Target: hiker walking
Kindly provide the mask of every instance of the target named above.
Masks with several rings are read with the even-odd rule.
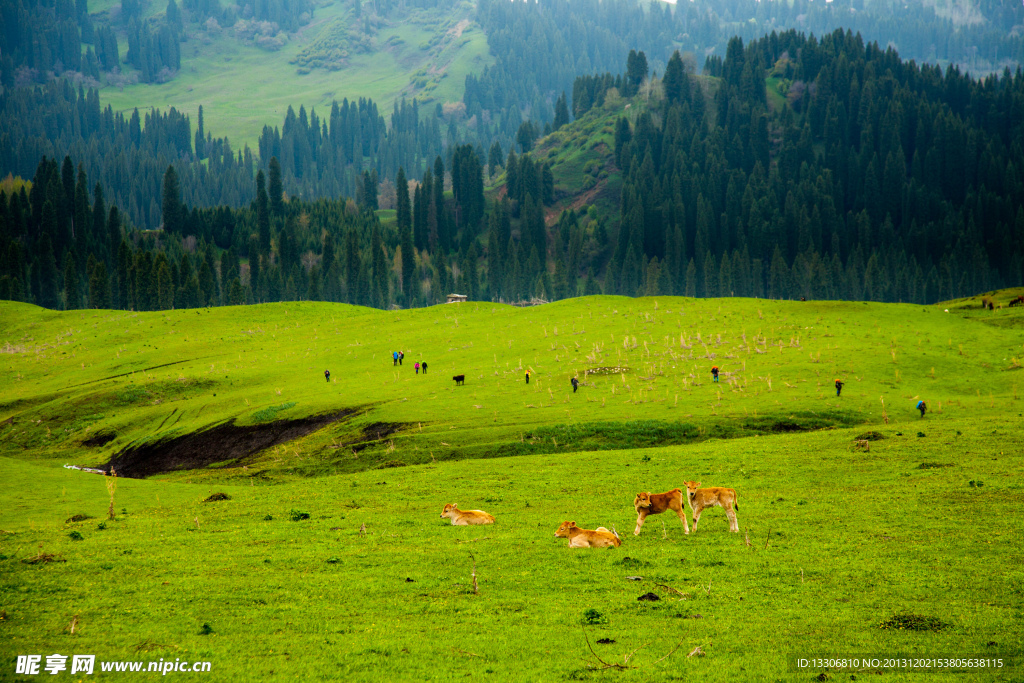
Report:
[[[398,353],[398,363],[400,367],[404,358],[404,352],[400,351]]]
[[[841,391],[844,384],[840,379],[836,379],[835,382],[836,394],[838,398],[841,394]]]
[[[529,384],[530,380],[530,375],[531,373],[530,369],[527,369],[525,374],[525,378],[526,384]]]
[[[713,377],[713,382],[718,383],[719,381],[719,369],[716,365],[711,368],[711,372]]]
[[[415,372],[418,376],[420,368],[420,364],[421,363],[417,362],[415,364]]]
[[[578,389],[579,383],[578,379],[575,377],[571,378],[571,382],[573,389],[573,393],[576,393]]]
[[[394,350],[393,355],[393,365],[396,366],[398,365],[399,356],[399,352]]]
[[[427,370],[427,364],[425,361],[421,363],[421,366],[423,374],[426,374]]]
[[[326,369],[325,369],[324,373],[325,379],[329,384],[330,381],[330,371]]]
[[[920,412],[920,416],[923,418],[925,415],[927,408],[926,402],[922,400],[917,402],[916,407]]]

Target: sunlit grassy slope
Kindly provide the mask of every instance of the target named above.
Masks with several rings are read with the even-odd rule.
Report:
[[[595,297],[524,309],[485,302],[388,312],[336,304],[300,303],[148,313],[89,311],[59,313],[13,303],[0,304],[4,379],[0,393],[0,420],[13,419],[0,430],[0,453],[96,465],[124,447],[193,432],[234,418],[240,425],[359,407],[360,418],[322,430],[288,447],[286,452],[242,463],[272,477],[364,469],[395,461],[407,464],[545,450],[556,452],[617,445],[624,423],[693,428],[686,440],[756,430],[866,423],[903,425],[916,420],[915,401],[926,399],[936,419],[1004,414],[1015,407],[1019,392],[1022,309],[944,313],[939,307],[836,302],[778,302],[738,299],[708,300]],[[395,435],[355,454],[338,444],[350,442],[353,427],[379,422],[402,425]],[[117,436],[99,449],[81,443],[100,432]],[[843,396],[837,399],[832,384],[837,377],[847,382]],[[393,350],[405,351],[405,365],[393,367]],[[415,361],[428,361],[428,375],[414,374]],[[711,383],[710,366],[721,367],[722,383]],[[573,395],[569,379],[577,374],[584,384]],[[205,476],[237,477],[237,467]],[[456,387],[451,377],[466,374],[466,386]],[[663,436],[622,445],[650,445]],[[322,378],[325,368],[333,372],[330,385]],[[534,370],[531,384],[524,383],[527,368]]]
[[[268,52],[237,40],[227,28],[219,37],[200,32],[181,45],[182,68],[174,79],[164,84],[134,84],[121,90],[109,86],[101,90],[101,103],[121,112],[156,107],[166,111],[171,106],[190,115],[195,128],[199,106],[203,105],[205,129],[218,137],[227,136],[237,150],[247,143],[253,149],[264,125],[281,127],[288,106],[314,108],[322,118],[329,115],[332,100],[372,98],[386,117],[401,97],[420,99],[421,105],[461,100],[466,74],[479,72],[492,61],[482,29],[471,19],[472,3],[460,3],[444,13],[436,10],[411,10],[407,18],[387,23],[375,36],[376,49],[369,53],[353,53],[346,68],[336,71],[317,69],[301,75],[291,60],[334,21],[351,21],[350,4],[336,0],[318,6],[314,19],[277,52]]]
[[[1020,652],[1022,641],[1024,475],[1020,356],[1024,342],[1022,309],[985,311],[969,300],[934,307],[848,303],[595,297],[524,309],[479,303],[390,312],[309,303],[155,313],[51,312],[20,304],[0,303],[0,615],[0,659],[7,679],[17,654],[96,654],[99,660],[207,660],[213,665],[205,680],[614,680],[808,680],[828,672],[790,670],[797,655],[1004,656]],[[248,461],[143,480],[118,479],[111,521],[106,477],[61,468],[65,462],[96,465],[131,443],[177,436],[229,419],[290,418],[359,406],[366,412]],[[690,479],[737,489],[741,534],[729,534],[722,510],[709,510],[689,537],[675,517],[652,517],[634,538],[632,498],[640,490],[664,491]],[[617,529],[624,545],[612,550],[570,550],[552,534],[562,520]],[[437,517],[447,501],[495,514],[495,526],[458,528]],[[343,444],[368,423],[401,422],[402,429],[356,452]],[[882,629],[881,623],[903,613],[937,619],[937,631]],[[1019,680],[1017,669],[930,676],[928,680]],[[857,680],[917,680],[919,675],[860,671]],[[95,449],[81,444],[96,433],[117,433],[114,441]],[[638,647],[624,671],[604,670],[600,661],[619,663]],[[932,407],[923,420],[912,408],[918,396]],[[682,433],[678,445],[639,448]],[[392,367],[390,351],[405,349],[405,365]],[[620,373],[584,375],[586,368],[622,368]],[[724,371],[719,386],[709,382],[712,363]],[[837,376],[848,383],[839,399],[830,385]],[[413,374],[415,360],[429,361],[427,376]],[[584,384],[573,396],[568,379],[578,373]],[[706,656],[685,656],[700,644]],[[203,502],[220,491],[230,499]],[[855,446],[867,434],[871,450]]]

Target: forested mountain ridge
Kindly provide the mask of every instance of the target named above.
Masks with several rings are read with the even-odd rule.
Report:
[[[607,112],[616,108],[622,113],[615,130],[614,166],[623,176],[618,215],[621,224],[604,280],[606,293],[665,292],[697,295],[795,296],[933,302],[1020,281],[1024,238],[1024,188],[1020,176],[1024,75],[1020,72],[977,82],[955,71],[915,65],[841,30],[819,40],[792,32],[774,34],[744,47],[738,38],[731,41],[725,59],[710,58],[704,69],[711,81],[689,77],[681,60],[674,58],[650,98],[657,106],[627,108],[618,98],[619,88],[628,88],[629,74],[578,78],[573,92]],[[575,181],[581,165],[577,154],[567,166],[549,153],[556,189]],[[603,169],[607,152],[582,162]],[[614,104],[602,103],[606,93],[613,93]]]
[[[708,58],[704,76],[691,75],[677,52],[660,79],[651,76],[643,53],[632,52],[623,74],[579,77],[572,88],[578,121],[568,123],[569,102],[560,97],[554,131],[537,142],[525,131],[521,155],[494,144],[485,156],[471,145],[460,145],[435,158],[420,183],[410,183],[402,167],[395,177],[396,221],[382,224],[373,212],[388,186],[367,170],[360,177],[359,202],[284,197],[281,164],[272,158],[268,179],[259,171],[253,203],[242,209],[191,210],[182,204],[177,175],[171,166],[163,177],[164,232],[123,235],[116,215],[106,218],[102,198],[90,204],[88,178],[69,160],[39,164],[30,193],[21,192],[0,202],[6,265],[0,295],[62,307],[108,301],[127,307],[161,307],[302,298],[337,300],[376,306],[434,304],[454,288],[474,298],[513,301],[538,295],[550,299],[589,293],[796,297],[928,303],[1021,283],[1024,234],[1024,181],[1019,170],[1024,137],[1024,71],[976,81],[954,70],[918,65],[841,30],[819,40],[790,31],[749,43],[731,40],[725,59]],[[556,211],[583,196],[578,210]],[[485,169],[495,184],[484,194]]]
[[[502,149],[520,145],[520,129],[531,122],[537,134],[555,120],[558,97],[571,92],[576,75],[619,70],[630,48],[645,52],[651,73],[662,72],[672,51],[680,49],[689,68],[700,67],[695,55],[724,54],[729,35],[759,36],[765,28],[796,25],[822,31],[838,24],[864,27],[866,38],[906,45],[917,59],[987,60],[990,66],[1019,57],[1024,8],[996,3],[977,4],[984,21],[959,28],[918,2],[897,6],[840,0],[830,3],[732,1],[724,3],[640,4],[625,0],[526,3],[468,2],[365,3],[341,0],[313,5],[262,3],[224,7],[209,0],[95,3],[104,10],[90,13],[86,0],[72,6],[65,0],[0,0],[6,16],[0,60],[5,66],[2,97],[0,117],[0,135],[7,132],[11,147],[3,147],[1,171],[30,177],[41,155],[60,159],[68,155],[84,164],[89,177],[99,180],[135,225],[154,229],[161,224],[159,179],[167,163],[176,163],[184,198],[188,204],[241,206],[253,199],[253,169],[266,168],[271,155],[280,158],[286,192],[309,198],[355,195],[362,170],[376,171],[380,178],[392,178],[402,166],[410,179],[419,179],[435,157],[458,144],[473,144],[482,158],[496,141]],[[102,100],[130,120],[134,103],[170,102],[188,126],[194,149],[121,164],[132,172],[111,172],[98,162],[133,153],[112,145],[113,136],[88,137],[105,106],[74,104],[72,100],[91,102],[92,82]],[[156,51],[167,53],[170,43],[131,37],[129,27],[138,25],[153,31],[174,27],[184,65],[168,83],[126,83]],[[51,46],[76,41],[85,64],[94,58],[102,65],[95,78],[65,65]],[[74,96],[55,96],[40,85],[32,95],[17,87],[59,75],[85,86]],[[265,23],[282,31],[257,38],[237,31]],[[217,168],[205,168],[205,146],[219,147]],[[232,141],[229,145],[222,115],[210,112],[233,111]],[[255,86],[246,75],[259,68],[263,85]],[[53,117],[67,125],[37,125]],[[359,111],[358,117],[347,113],[346,100]],[[410,106],[419,120],[411,123],[405,109]],[[252,140],[249,154],[238,140]],[[568,117],[577,114],[575,96]],[[275,49],[278,34],[288,39]],[[384,102],[371,95],[385,90]]]

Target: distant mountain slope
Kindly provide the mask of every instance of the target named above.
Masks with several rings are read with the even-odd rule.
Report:
[[[472,18],[473,5],[465,1],[446,8],[415,9],[385,17],[372,16],[370,3],[357,20],[349,2],[334,1],[318,7],[313,21],[294,32],[279,50],[268,51],[251,42],[238,41],[232,29],[203,29],[193,31],[181,48],[181,71],[168,83],[138,83],[119,88],[109,86],[101,89],[101,101],[119,111],[171,105],[195,119],[200,105],[204,108],[205,127],[216,135],[228,137],[237,148],[246,143],[253,148],[264,125],[280,125],[290,105],[329,111],[332,100],[372,97],[385,111],[403,97],[418,97],[422,105],[460,100],[466,75],[491,63],[484,34]]]

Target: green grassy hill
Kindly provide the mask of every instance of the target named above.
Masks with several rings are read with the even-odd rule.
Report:
[[[300,303],[159,313],[53,312],[21,304],[0,303],[0,507],[0,608],[5,668],[18,654],[93,653],[102,661],[211,661],[210,680],[267,679],[423,680],[456,676],[531,680],[790,679],[795,655],[1007,655],[1020,649],[1024,514],[1020,307],[985,311],[969,300],[932,307],[855,303],[595,297],[530,308],[475,303],[385,312],[340,305]],[[638,490],[664,491],[691,480],[738,490],[740,534],[729,534],[722,510],[705,511],[698,532],[686,535],[675,517],[652,517],[635,538],[632,499]],[[60,466],[104,464],[132,447],[165,465],[184,454],[210,466],[135,479],[102,477]],[[612,550],[571,550],[552,534],[562,520],[617,529],[624,545]],[[448,501],[495,514],[495,526],[457,528],[437,516]],[[941,676],[935,680],[1013,680],[1017,669]],[[237,455],[260,437],[271,445],[254,455]],[[931,408],[923,420],[913,408],[919,397]],[[795,676],[804,681],[824,672],[817,666]],[[397,348],[407,353],[402,367],[390,362]],[[416,360],[429,362],[427,375],[413,373]],[[840,398],[831,386],[835,377],[847,382]],[[710,365],[721,367],[722,381],[711,383]],[[600,661],[631,667],[611,674]],[[699,644],[706,656],[686,657]]]
[[[182,68],[174,79],[164,84],[139,83],[119,89],[108,85],[100,91],[102,105],[110,104],[117,112],[158,107],[164,110],[172,106],[190,115],[195,126],[199,106],[203,105],[205,128],[216,136],[227,136],[238,149],[245,143],[253,149],[264,125],[281,126],[288,106],[316,108],[321,116],[329,114],[332,100],[372,98],[386,115],[400,98],[418,98],[423,105],[461,100],[466,75],[492,63],[484,33],[472,19],[473,3],[463,2],[446,11],[411,9],[403,19],[384,19],[359,48],[349,42],[348,32],[354,21],[349,4],[335,0],[318,6],[313,21],[294,34],[280,50],[270,52],[235,38],[230,27],[217,32],[193,29],[189,40],[181,44]]]

